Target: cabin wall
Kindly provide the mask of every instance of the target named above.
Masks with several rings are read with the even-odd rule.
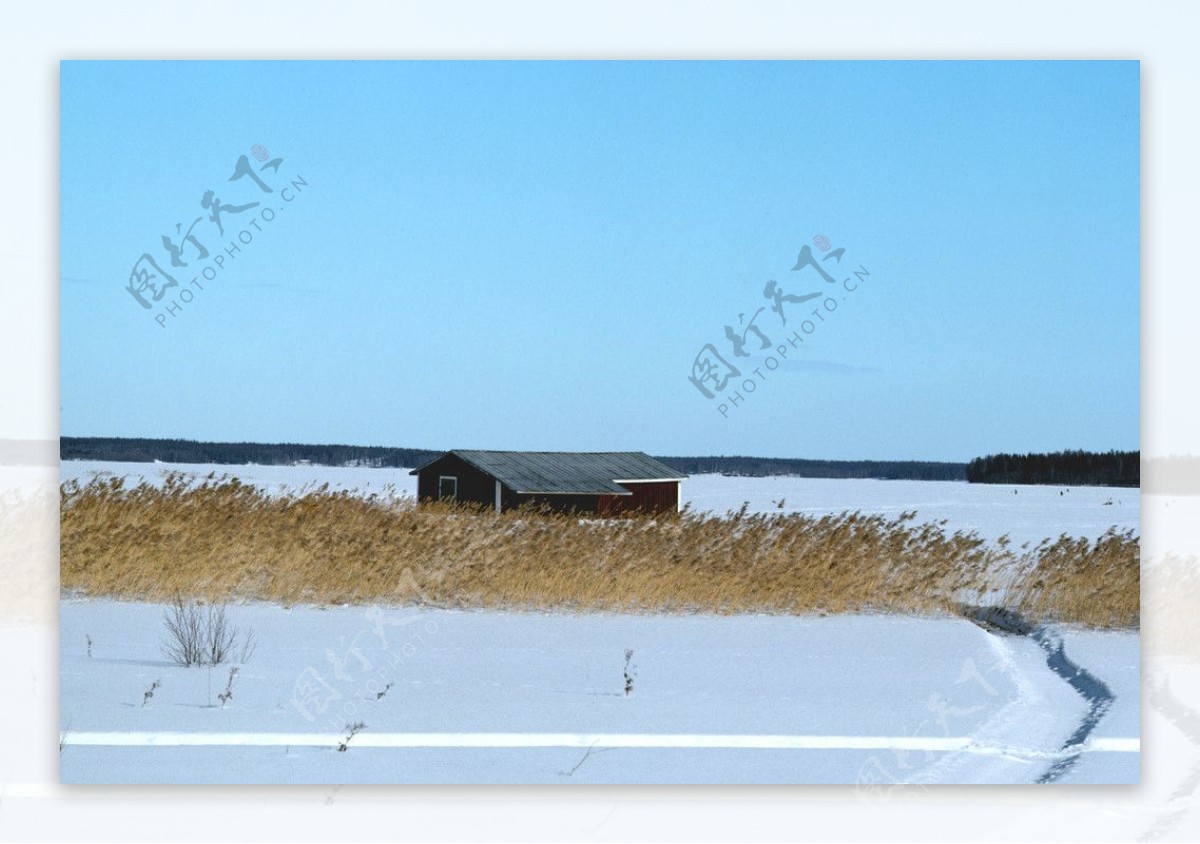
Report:
[[[676,481],[656,481],[658,482],[624,483],[620,485],[630,490],[633,495],[627,496],[607,495],[600,498],[598,512],[602,515],[616,515],[632,512],[655,513],[676,513],[679,508],[680,483]]]
[[[554,512],[568,512],[591,513],[597,512],[599,495],[543,494],[513,494],[509,497],[502,497],[502,505],[505,509],[530,504],[537,506],[546,506]]]
[[[418,475],[418,499],[422,501],[438,501],[439,477],[445,475],[458,477],[458,488],[457,501],[462,502],[472,502],[494,506],[494,478],[454,455],[446,455],[421,469]]]

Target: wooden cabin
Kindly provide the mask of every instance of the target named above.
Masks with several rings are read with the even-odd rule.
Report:
[[[546,505],[556,510],[609,516],[632,512],[660,513],[677,512],[681,505],[681,482],[688,477],[641,452],[540,452],[451,450],[409,473],[418,477],[418,500],[472,502],[492,507],[498,512],[527,504]]]

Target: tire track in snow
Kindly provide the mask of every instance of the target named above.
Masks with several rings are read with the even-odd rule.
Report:
[[[1071,686],[1088,703],[1088,709],[1076,729],[1060,748],[1059,756],[1037,780],[1037,784],[1049,784],[1059,781],[1077,764],[1083,753],[1094,748],[1095,743],[1089,744],[1089,737],[1112,706],[1115,697],[1107,684],[1068,658],[1061,637],[1042,626],[1036,627],[1018,613],[999,607],[978,608],[964,607],[967,617],[989,632],[997,631],[1029,638],[1045,651],[1047,667]]]

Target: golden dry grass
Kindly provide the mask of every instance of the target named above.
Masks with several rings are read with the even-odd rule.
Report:
[[[893,518],[851,512],[818,518],[798,514],[756,515],[741,511],[720,517],[685,512],[676,517],[599,520],[525,510],[502,514],[318,489],[305,494],[269,495],[230,478],[191,483],[173,475],[161,489],[147,484],[127,488],[117,479],[61,487],[61,587],[91,595],[160,600],[181,596],[209,599],[260,599],[287,603],[422,603],[450,606],[662,612],[838,613],[868,611],[919,613],[955,612],[962,603],[1001,604],[1038,620],[1062,620],[1097,626],[1137,626],[1139,618],[1139,544],[1131,532],[1111,532],[1096,543],[1064,537],[1029,550],[989,544],[973,533],[946,533],[942,525],[916,524],[912,512]]]

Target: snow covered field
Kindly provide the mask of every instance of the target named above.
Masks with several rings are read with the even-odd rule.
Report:
[[[695,510],[722,513],[747,503],[751,512],[801,512],[818,516],[856,510],[893,516],[916,509],[919,522],[948,520],[947,530],[974,530],[991,541],[1006,533],[1017,544],[1058,537],[1061,533],[1096,539],[1110,527],[1139,529],[1140,494],[1136,488],[1009,486],[927,481],[898,481],[780,477],[751,478],[696,474],[683,483],[683,500]],[[416,479],[405,469],[378,469],[308,466],[246,466],[69,461],[62,463],[62,479],[85,482],[101,472],[126,477],[131,484],[143,479],[158,484],[171,471],[199,475],[231,475],[274,494],[286,489],[297,491],[328,483],[333,490],[357,490],[366,494],[416,495]]]
[[[64,599],[61,608],[62,782],[505,783],[849,783],[868,789],[935,783],[1032,783],[1063,767],[1059,782],[1126,783],[1138,781],[1138,635],[1131,633],[1064,632],[1066,656],[1086,656],[1086,668],[1111,691],[1112,703],[1080,746],[1062,749],[1088,716],[1089,702],[1047,665],[1047,652],[1030,638],[989,633],[968,621],[878,616],[824,618],[517,614],[410,609],[230,607],[233,622],[256,630],[259,646],[234,679],[232,699],[221,705],[229,668],[180,668],[161,656],[163,606]],[[624,695],[625,649],[632,649],[633,694]],[[365,725],[342,753],[336,747],[356,721]]]
[[[62,782],[455,783],[849,783],[869,791],[943,783],[1131,783],[1139,777],[1139,635],[1135,632],[1048,630],[1042,638],[996,634],[964,620],[897,617],[642,616],[469,612],[408,608],[231,606],[232,622],[256,630],[259,647],[233,679],[232,698],[222,705],[229,669],[175,667],[162,656],[162,605],[65,598],[60,606]],[[974,530],[992,540],[1006,533],[1018,544],[1066,534],[1097,537],[1111,526],[1139,529],[1139,493],[1128,489],[1007,487],[963,483],[696,476],[683,483],[684,497],[697,510],[800,511],[816,515],[851,510],[892,515],[916,509],[920,521],[947,519],[949,530]],[[62,482],[108,473],[159,483],[168,471],[235,476],[273,493],[319,486],[412,496],[416,481],[404,469],[91,463],[62,463]],[[625,649],[632,649],[633,693],[624,695]],[[1172,515],[1196,502],[1162,499],[1155,507]],[[339,751],[350,723],[366,725]]]

